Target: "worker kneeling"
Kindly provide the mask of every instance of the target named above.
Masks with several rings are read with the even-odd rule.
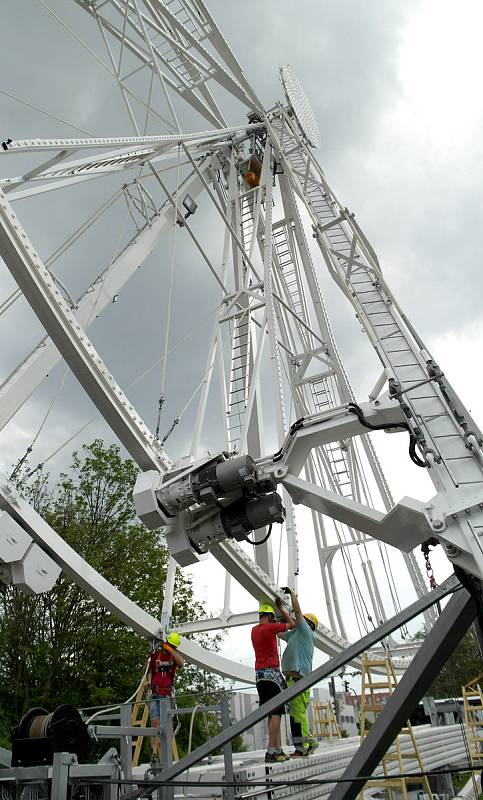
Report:
[[[161,647],[151,654],[149,665],[150,683],[151,687],[150,712],[151,723],[152,727],[158,728],[160,721],[160,698],[172,697],[176,669],[184,665],[184,659],[177,650],[181,640],[180,635],[173,631],[167,637],[167,641],[161,643]],[[153,761],[159,758],[159,737],[153,737],[151,741]]]
[[[296,626],[280,637],[286,641],[287,645],[282,657],[282,671],[289,687],[293,685],[312,671],[312,663],[314,651],[314,639],[318,621],[317,617],[311,613],[302,614],[298,599],[294,592],[287,587],[286,591],[290,592],[292,608],[295,615]],[[310,700],[310,689],[307,689],[296,696],[290,703],[290,723],[292,739],[295,750],[292,754],[293,758],[307,756],[318,747],[318,743],[309,733],[309,727],[307,711]]]

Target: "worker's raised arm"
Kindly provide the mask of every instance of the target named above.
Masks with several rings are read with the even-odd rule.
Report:
[[[276,597],[275,603],[277,607],[284,619],[287,629],[291,629],[295,627],[296,623],[290,616],[282,598]]]
[[[292,608],[295,615],[295,619],[297,624],[301,623],[304,617],[303,616],[297,596],[294,591],[287,587],[289,593],[291,597]]]
[[[182,667],[184,664],[184,659],[174,646],[171,646],[168,642],[164,642],[162,646],[163,650],[169,654],[170,654],[172,658],[177,667]]]

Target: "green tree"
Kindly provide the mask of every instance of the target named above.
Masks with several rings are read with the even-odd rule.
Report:
[[[460,697],[462,693],[462,686],[483,672],[483,662],[479,648],[474,626],[471,626],[456,649],[452,652],[443,668],[433,683],[427,694],[436,698]]]
[[[136,635],[63,574],[51,592],[38,596],[26,596],[14,587],[7,587],[0,596],[0,743],[8,747],[10,729],[31,706],[45,706],[49,711],[64,702],[83,707],[123,701],[131,695],[141,678],[148,647],[146,640]],[[136,518],[132,500],[132,489],[138,469],[130,459],[122,460],[117,446],[108,446],[98,440],[74,454],[71,469],[61,476],[58,486],[50,490],[48,476],[38,477],[32,485],[22,484],[22,492],[56,531],[96,569],[125,594],[158,619],[163,601],[163,590],[169,554],[158,531],[148,531]],[[195,600],[190,577],[178,569],[175,585],[175,615],[180,622],[203,614],[203,606]],[[179,671],[178,695],[189,694],[203,698],[218,687],[218,680],[189,666]],[[198,723],[192,739],[196,747],[206,736]],[[205,646],[217,648],[217,641],[205,636],[196,636]],[[189,721],[184,717],[182,740],[187,739],[183,732]]]
[[[462,686],[483,672],[483,660],[479,648],[474,626],[471,626],[457,647],[449,656],[448,660],[431,686],[425,694],[437,698],[460,697],[462,693]],[[413,636],[413,640],[424,640],[427,632],[423,629]]]

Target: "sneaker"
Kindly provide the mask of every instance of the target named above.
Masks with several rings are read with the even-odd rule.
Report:
[[[288,759],[284,753],[270,753],[266,752],[265,757],[265,763],[281,763]]]
[[[292,754],[291,752],[290,758],[303,758],[304,756],[306,754],[298,750],[295,750]]]
[[[319,745],[319,742],[314,740],[314,741],[310,743],[308,747],[305,751],[304,755],[308,756],[309,755],[315,751],[316,751]]]

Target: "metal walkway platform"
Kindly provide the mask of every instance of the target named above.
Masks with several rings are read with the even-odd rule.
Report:
[[[307,758],[290,760],[284,763],[269,765],[264,763],[264,751],[256,751],[234,754],[235,796],[248,800],[253,797],[259,800],[275,800],[279,798],[303,798],[309,800],[328,796],[335,785],[334,781],[340,778],[361,743],[357,736],[330,743],[321,742],[317,751]],[[426,771],[454,764],[467,764],[467,754],[464,734],[460,724],[442,727],[416,726],[414,730]],[[182,776],[180,782],[187,781],[197,784],[175,790],[175,797],[200,797],[220,798],[225,796],[222,784],[224,776],[223,756],[215,756],[210,764],[203,762]],[[142,765],[133,771],[133,777],[143,778],[148,765]],[[419,772],[418,762],[408,760],[406,766],[407,772]],[[401,739],[403,751],[407,740],[407,750],[413,749],[410,737],[402,735]],[[301,781],[328,781],[317,785],[310,785]],[[263,784],[268,781],[273,781],[273,785],[265,790]],[[365,796],[370,797],[372,793],[369,787]],[[374,788],[373,793],[381,791],[380,786]],[[383,772],[377,770],[375,776]],[[396,774],[396,767],[391,774]]]

